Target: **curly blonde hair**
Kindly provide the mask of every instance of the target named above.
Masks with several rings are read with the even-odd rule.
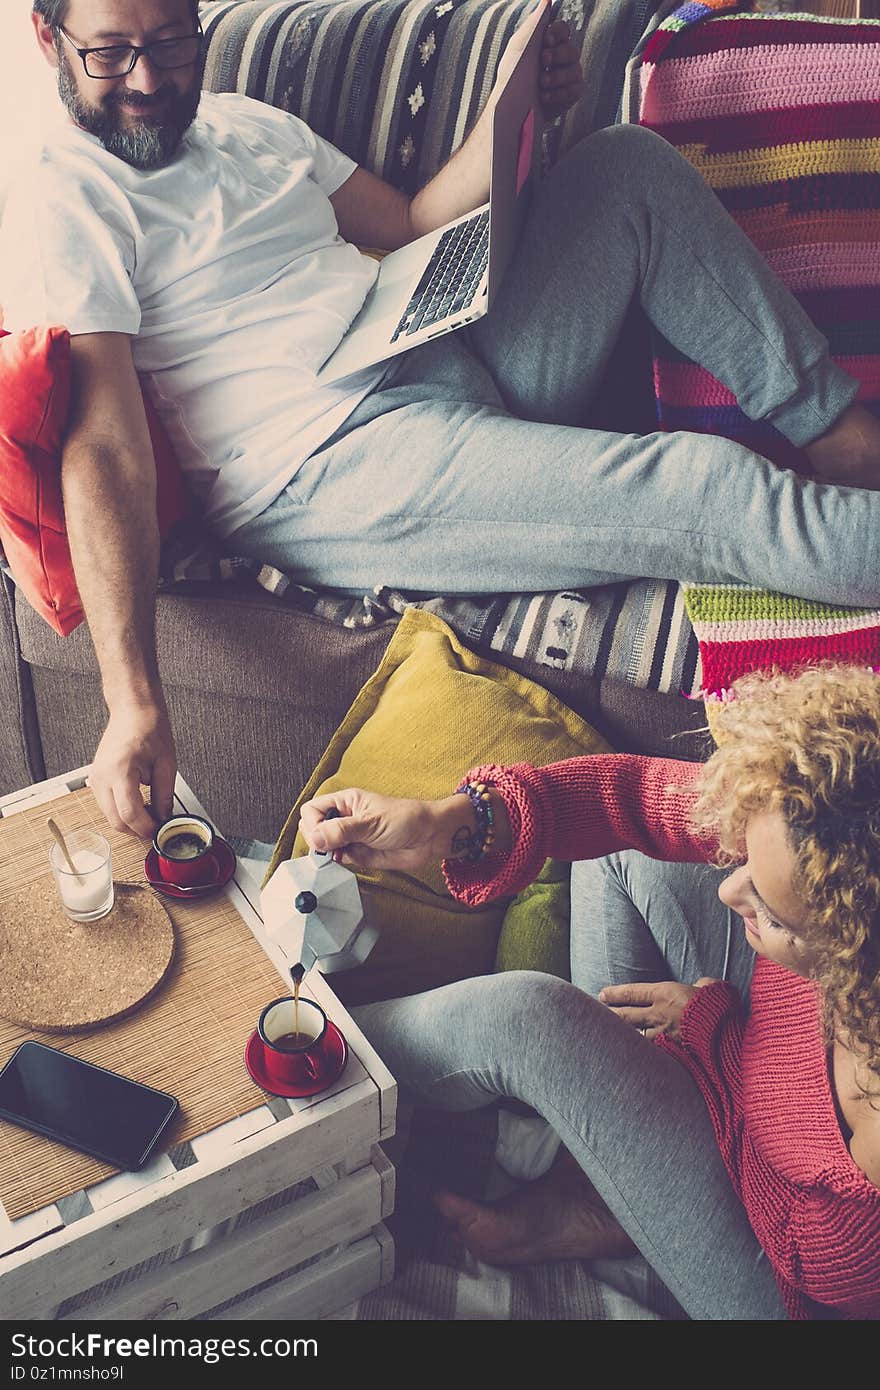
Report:
[[[809,913],[804,934],[816,956],[812,973],[824,992],[824,1021],[828,1041],[835,1037],[861,1054],[871,1076],[870,1093],[880,1092],[880,677],[871,670],[823,663],[788,674],[758,673],[736,680],[723,716],[723,741],[706,763],[692,815],[696,826],[717,836],[721,863],[743,862],[746,823],[753,813],[779,811],[787,826],[796,866],[792,886]]]

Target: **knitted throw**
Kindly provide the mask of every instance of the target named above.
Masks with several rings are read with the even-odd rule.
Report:
[[[774,668],[787,670],[819,660],[836,660],[880,669],[880,610],[841,608],[761,590],[731,585],[686,585],[685,602],[700,648],[704,694],[710,727],[717,738],[719,727],[716,718],[717,703],[725,700],[728,688],[736,678],[751,671]]]
[[[641,71],[640,120],[675,145],[694,164],[829,341],[833,359],[861,383],[858,400],[880,413],[880,22],[827,19],[804,15],[727,13],[722,0],[684,4],[661,24],[645,49]],[[748,670],[790,667],[818,659],[836,659],[880,667],[880,611],[843,609],[739,586],[687,585],[684,600],[699,642],[706,700],[723,700],[731,681]],[[750,421],[720,382],[655,334],[654,371],[660,428],[721,434],[737,440],[783,466],[801,468],[801,455],[771,426]]]

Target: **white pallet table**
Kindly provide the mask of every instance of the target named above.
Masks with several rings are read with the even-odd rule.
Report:
[[[384,1225],[380,1225],[368,1236],[354,1243],[326,1261],[252,1294],[250,1298],[218,1315],[224,1319],[307,1320],[327,1317],[389,1281],[393,1273],[393,1241]]]
[[[346,1245],[371,1230],[381,1219],[381,1178],[370,1165],[328,1188],[268,1214],[238,1231],[134,1282],[68,1316],[69,1320],[153,1319],[165,1317],[188,1320],[290,1269],[293,1257],[299,1264],[338,1245]]]
[[[394,1079],[325,981],[315,971],[307,989],[340,1028],[349,1043],[349,1062],[335,1086],[317,1096],[259,1107],[190,1142],[195,1161],[178,1170],[164,1153],[140,1173],[117,1174],[87,1190],[91,1212],[66,1225],[57,1203],[13,1222],[0,1213],[0,1303],[4,1319],[160,1319],[288,1317],[305,1318],[327,1316],[391,1277],[394,1245],[382,1222],[394,1208],[394,1171],[378,1143],[394,1133],[397,1100]],[[289,988],[289,968],[281,949],[266,937],[259,913],[260,887],[241,865],[224,891]],[[87,768],[0,798],[0,817],[5,819],[86,785]],[[211,817],[180,777],[175,786],[175,810]],[[307,1180],[311,1190],[302,1194],[289,1191]],[[260,1202],[272,1209],[254,1212]]]

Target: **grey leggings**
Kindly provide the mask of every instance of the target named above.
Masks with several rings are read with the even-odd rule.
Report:
[[[692,1319],[784,1319],[776,1283],[723,1166],[702,1096],[686,1069],[585,992],[631,979],[694,981],[703,974],[726,978],[747,992],[752,959],[741,928],[717,899],[718,872],[702,866],[660,864],[632,852],[572,866],[572,984],[535,972],[516,972],[463,981],[424,994],[360,1007],[352,1012],[412,1100],[450,1111],[478,1109],[510,1097],[528,1104],[552,1125],[625,1230]]]
[[[640,436],[587,428],[604,371],[630,306],[637,301],[669,340],[724,381],[749,416],[770,421],[793,442],[803,444],[823,433],[855,396],[856,383],[831,363],[823,339],[701,178],[671,145],[641,128],[615,127],[583,140],[544,182],[497,302],[481,322],[396,358],[389,374],[262,514],[233,534],[229,547],[312,582],[357,591],[381,584],[434,593],[529,592],[601,584],[629,576],[749,583],[818,600],[870,605],[880,601],[880,493],[810,483],[727,439],[684,432]]]

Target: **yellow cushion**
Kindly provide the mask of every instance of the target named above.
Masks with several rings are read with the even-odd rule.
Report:
[[[532,681],[469,651],[442,620],[423,610],[407,609],[379,666],[360,691],[294,807],[278,841],[268,874],[285,858],[304,854],[308,849],[298,830],[300,806],[314,796],[354,785],[395,796],[431,799],[449,794],[470,768],[490,761],[505,764],[526,761],[538,766],[576,755],[611,751],[608,744],[578,715]],[[500,930],[509,898],[477,910],[461,905],[448,893],[438,864],[411,874],[384,872],[358,875],[368,920],[380,930],[380,938],[364,965],[332,976],[334,989],[347,1004],[413,993],[493,969]]]

